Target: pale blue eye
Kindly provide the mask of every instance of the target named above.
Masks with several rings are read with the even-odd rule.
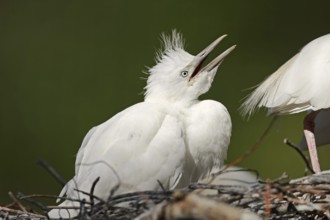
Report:
[[[181,74],[182,77],[187,77],[188,75],[188,71],[182,71]]]

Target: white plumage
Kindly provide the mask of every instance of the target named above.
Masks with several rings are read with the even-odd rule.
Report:
[[[231,121],[230,116],[226,109],[221,103],[211,100],[199,101],[198,97],[208,91],[214,78],[218,67],[225,57],[233,50],[234,46],[225,51],[203,68],[202,64],[208,55],[225,36],[220,37],[195,57],[183,50],[183,41],[181,35],[174,31],[171,37],[163,36],[164,50],[158,54],[157,64],[149,70],[144,102],[136,104],[124,110],[102,124],[91,129],[84,139],[77,156],[75,174],[60,194],[72,198],[84,198],[89,201],[89,197],[77,192],[75,188],[89,193],[94,180],[100,177],[99,181],[96,185],[94,194],[103,199],[109,198],[110,192],[118,186],[114,194],[143,190],[156,190],[161,188],[159,182],[167,189],[183,186],[208,175],[211,169],[222,166],[227,153],[231,132]],[[48,214],[52,217],[71,217],[77,213],[54,209]],[[66,200],[60,206],[70,206],[78,204]]]
[[[315,143],[320,145],[330,143],[330,119],[329,110],[330,102],[330,34],[318,38],[309,43],[297,54],[288,61],[264,81],[258,87],[246,100],[242,106],[244,114],[250,114],[254,111],[256,107],[269,107],[270,113],[277,114],[291,114],[301,112],[306,110],[310,112],[306,117],[304,121],[304,131],[306,139],[301,144],[304,148],[307,144],[311,155],[312,163],[315,172],[320,172]]]

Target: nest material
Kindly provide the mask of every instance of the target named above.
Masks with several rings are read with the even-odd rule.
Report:
[[[141,220],[162,219],[208,219],[212,220],[217,219],[256,219],[260,218],[269,219],[330,219],[330,172],[324,172],[320,174],[309,176],[299,179],[288,181],[286,175],[276,180],[259,181],[247,186],[241,184],[233,185],[221,185],[205,183],[193,183],[184,189],[173,191],[147,191],[130,193],[114,196],[105,201],[101,201],[91,205],[82,200],[80,207],[75,207],[80,210],[80,215],[75,218],[80,219],[132,219],[136,218]],[[44,206],[34,198],[38,196],[25,196],[19,195],[16,204],[23,200],[27,200],[45,210],[45,214],[36,214],[25,211],[15,210],[5,207],[0,207],[0,219],[29,219],[40,220],[47,219],[46,213],[50,208]]]

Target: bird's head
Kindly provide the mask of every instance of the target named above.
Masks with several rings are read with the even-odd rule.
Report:
[[[207,92],[210,88],[218,67],[224,59],[235,47],[235,45],[226,50],[205,66],[202,66],[204,62],[210,53],[220,42],[226,35],[221,36],[213,42],[198,54],[194,56],[185,51],[183,47],[185,45],[181,35],[173,30],[172,37],[163,35],[164,50],[157,55],[157,64],[148,70],[148,77],[145,96],[146,100],[165,100],[173,102],[190,102],[196,100],[201,95]]]

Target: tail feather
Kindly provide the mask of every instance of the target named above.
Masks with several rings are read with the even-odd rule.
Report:
[[[279,69],[267,78],[261,83],[259,84],[252,94],[249,95],[241,106],[241,111],[243,116],[249,116],[258,108],[262,107],[273,108],[273,114],[274,113],[280,113],[282,112],[274,112],[276,109],[273,107],[278,107],[278,110],[280,111],[282,107],[286,105],[287,102],[292,102],[292,97],[288,94],[284,94],[278,90],[282,81],[284,74],[296,59],[298,55],[296,55],[293,57],[279,68]]]

